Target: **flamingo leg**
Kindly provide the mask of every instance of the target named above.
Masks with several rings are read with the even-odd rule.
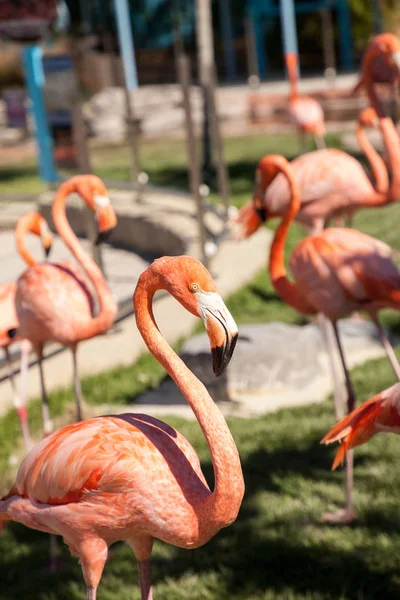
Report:
[[[44,436],[49,435],[53,430],[53,424],[50,417],[50,413],[47,395],[45,386],[43,368],[43,347],[41,346],[37,351],[38,360],[40,377],[41,386],[42,404],[42,412],[43,430]]]
[[[9,378],[11,384],[13,396],[13,404],[17,414],[19,421],[23,439],[24,446],[27,453],[32,447],[32,440],[29,428],[28,417],[26,406],[25,397],[20,389],[19,394],[17,391],[8,347],[4,347]],[[28,364],[30,347],[23,343],[22,342],[21,349],[20,380],[26,379],[26,375],[28,368]]]
[[[149,559],[145,560],[138,561],[139,578],[141,591],[141,600],[153,600],[151,578],[151,564]]]
[[[94,588],[87,588],[87,600],[96,600],[97,592],[98,591]]]
[[[353,506],[353,483],[354,479],[353,472],[353,450],[346,452],[346,473],[345,488],[346,508],[333,513],[324,513],[322,520],[329,523],[346,524],[350,523],[356,516]],[[334,332],[344,372],[347,392],[347,410],[348,414],[353,411],[355,404],[355,394],[353,386],[347,366],[338,330],[337,323],[332,322]]]
[[[377,316],[375,315],[373,318],[377,329],[380,340],[384,348],[388,358],[391,364],[395,374],[400,382],[400,365],[397,358],[392,346],[389,341]]]
[[[82,392],[80,380],[78,371],[77,356],[77,349],[73,347],[72,351],[73,359],[73,369],[74,389],[76,402],[77,416],[77,421],[82,421]]]
[[[318,314],[318,320],[324,340],[329,362],[329,366],[332,380],[333,388],[335,415],[338,420],[344,417],[345,393],[343,386],[341,370],[338,361],[336,351],[336,345],[331,323],[323,314]]]
[[[313,137],[316,145],[316,148],[319,150],[326,149],[326,145],[325,141],[324,136],[315,134]]]

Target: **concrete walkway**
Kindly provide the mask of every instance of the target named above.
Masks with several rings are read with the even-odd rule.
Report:
[[[271,235],[267,229],[262,229],[249,240],[241,244],[228,239],[222,241],[218,251],[211,263],[210,269],[221,293],[225,297],[252,278],[258,270],[265,266],[269,243]],[[117,366],[131,364],[146,348],[136,326],[134,318],[131,314],[119,322],[107,335],[97,337],[82,343],[79,349],[79,359],[80,373],[84,375],[99,373]],[[105,266],[111,288],[121,305],[132,296],[138,276],[147,265],[146,261],[134,253],[108,247],[105,252]],[[196,323],[196,318],[183,309],[171,296],[156,297],[154,312],[158,325],[168,341],[173,343],[183,336],[188,336]],[[72,380],[72,360],[69,352],[54,344],[47,346],[44,370],[48,391],[71,385]],[[0,236],[0,261],[5,267],[2,271],[2,281],[15,280],[23,269],[22,262],[15,255],[13,236],[11,232],[3,232]],[[4,368],[0,374],[4,378],[0,383],[0,414],[7,412],[12,405],[11,389]],[[32,365],[29,374],[29,397],[34,398],[40,395],[39,375],[37,365]],[[56,240],[52,259],[58,260],[68,258],[60,240]],[[37,240],[29,240],[29,244],[37,257],[41,255]],[[197,245],[192,243],[193,253],[195,256]]]

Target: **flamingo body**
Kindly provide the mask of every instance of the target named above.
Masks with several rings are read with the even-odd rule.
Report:
[[[32,450],[21,465],[14,485],[9,494],[7,510],[14,520],[19,520],[28,525],[33,523],[47,532],[62,535],[71,547],[79,546],[79,539],[89,530],[110,544],[122,539],[128,540],[133,537],[150,536],[183,548],[195,548],[203,544],[219,530],[218,525],[202,519],[204,502],[211,493],[201,471],[198,456],[187,440],[173,428],[152,417],[138,414],[95,418],[68,426],[45,439]],[[74,528],[65,532],[70,520],[74,520]]]
[[[33,341],[36,346],[48,341],[56,341],[64,345],[72,347],[81,339],[80,334],[86,323],[92,320],[93,307],[94,303],[92,295],[82,276],[74,266],[68,263],[48,263],[33,266],[24,272],[19,279],[16,297],[17,313],[21,328],[25,337]]]
[[[300,189],[300,209],[296,216],[296,220],[311,228],[315,228],[315,222],[322,219],[324,223],[330,218],[363,204],[369,198],[375,196],[375,191],[370,179],[359,162],[344,152],[334,149],[324,149],[307,153],[295,159],[290,163]],[[283,174],[279,173],[269,186],[264,197],[264,203],[268,216],[281,216],[285,214],[290,204],[291,196],[288,182]]]
[[[318,312],[325,314],[329,319],[334,321],[349,315],[353,311],[363,309],[373,312],[382,308],[400,308],[400,273],[395,264],[391,259],[392,249],[386,244],[367,235],[352,229],[338,228],[327,228],[320,234],[307,237],[297,245],[290,259],[290,267],[299,291],[310,305]]]
[[[292,98],[289,102],[289,113],[297,129],[303,132],[321,136],[325,135],[326,132],[324,120],[324,113],[319,103],[314,99],[308,96],[299,96]]]

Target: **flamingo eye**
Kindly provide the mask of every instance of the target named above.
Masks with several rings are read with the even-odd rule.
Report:
[[[191,283],[189,287],[190,287],[190,291],[194,293],[199,291],[200,289],[200,287],[198,283]]]

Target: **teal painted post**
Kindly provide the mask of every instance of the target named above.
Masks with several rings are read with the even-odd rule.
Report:
[[[35,134],[38,151],[39,170],[41,179],[47,183],[55,183],[60,179],[56,169],[53,154],[53,142],[48,125],[42,90],[45,80],[42,61],[42,50],[37,46],[24,46],[23,51],[23,66],[28,94],[30,99],[30,110],[33,114],[35,125]]]
[[[125,77],[126,87],[129,91],[133,91],[137,89],[138,85],[137,73],[134,49],[134,46],[129,7],[127,0],[114,0],[118,32],[119,41],[123,63]]]
[[[337,6],[339,21],[339,33],[340,43],[339,45],[342,67],[346,69],[352,69],[354,65],[353,60],[351,40],[351,28],[349,7],[347,0],[337,0]]]
[[[220,12],[220,27],[223,44],[224,54],[224,63],[226,75],[229,80],[235,79],[237,75],[237,68],[235,51],[234,46],[234,41],[231,12],[231,0],[219,0]]]
[[[280,10],[282,34],[284,50],[285,55],[289,54],[298,56],[298,47],[296,27],[296,23],[295,8],[293,0],[280,0]]]
[[[256,51],[258,66],[258,73],[261,80],[267,76],[268,66],[266,52],[265,48],[264,31],[264,26],[261,18],[256,18],[254,15],[250,13],[249,18],[254,36]]]

